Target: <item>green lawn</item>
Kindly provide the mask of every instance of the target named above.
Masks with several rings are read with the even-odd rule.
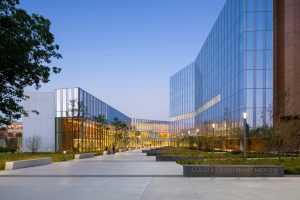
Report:
[[[203,157],[206,159],[220,159],[233,158],[237,159],[239,158],[243,158],[243,153],[239,153],[223,152],[214,152],[216,153],[210,152],[205,152],[201,150],[199,152],[196,150],[185,148],[181,148],[171,147],[164,151],[168,152],[172,152],[172,153],[181,155],[194,156],[198,155]],[[267,153],[269,154],[259,153],[247,153],[247,158],[277,158],[278,156],[277,154],[273,154]],[[286,157],[288,156],[283,154],[281,157]]]

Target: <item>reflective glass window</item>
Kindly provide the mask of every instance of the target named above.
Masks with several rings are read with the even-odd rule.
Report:
[[[272,69],[273,67],[273,61],[272,50],[266,50],[266,58],[265,56],[266,62],[266,68]]]
[[[247,88],[253,88],[254,77],[253,70],[247,70]]]
[[[251,12],[247,13],[247,19],[246,30],[249,31],[253,31],[254,29],[254,12]]]
[[[264,11],[264,6],[265,0],[256,0],[255,4],[256,10],[257,11]]]
[[[247,107],[251,107],[252,109],[253,105],[253,94],[254,90],[252,89],[247,89],[246,92],[247,100],[246,98],[247,103]]]
[[[255,0],[247,0],[247,11],[254,11],[255,9]]]
[[[266,30],[272,30],[273,28],[273,21],[272,18],[273,20],[273,16],[272,12],[266,12]]]
[[[247,69],[253,69],[254,68],[253,63],[254,56],[253,55],[253,51],[247,51]]]
[[[273,92],[272,91],[274,90],[270,89],[266,89],[266,106],[269,107],[271,106],[272,108],[273,102]]]
[[[273,88],[273,70],[266,70],[266,88]]]
[[[247,108],[247,112],[246,110],[247,114],[247,123],[251,126],[249,127],[253,127],[253,117],[254,119],[253,112],[253,108]]]
[[[253,37],[254,33],[255,32],[247,32],[247,50],[253,50],[254,48],[254,43],[253,45],[254,41],[254,35]]]
[[[272,31],[267,31],[265,32],[266,34],[266,49],[272,49],[273,47],[273,36]]]
[[[256,89],[256,107],[263,107],[263,98],[264,100],[263,95],[264,97],[263,93],[263,89]]]
[[[258,69],[262,69],[264,68],[263,64],[264,66],[263,62],[264,64],[263,59],[264,58],[263,51],[261,50],[257,51],[256,52],[256,68]]]
[[[256,20],[255,27],[256,25],[256,30],[264,30],[264,12],[256,12]]]
[[[265,118],[264,109],[262,108],[256,108],[256,127],[259,127],[263,125]]]
[[[256,70],[256,88],[264,88],[264,71],[262,70]]]
[[[263,45],[264,47],[263,43],[263,39],[264,33],[263,31],[257,31],[256,34],[256,49],[260,49],[260,50],[264,48]]]
[[[265,0],[265,8],[266,6],[265,10],[268,11],[272,11],[273,9],[273,0]]]

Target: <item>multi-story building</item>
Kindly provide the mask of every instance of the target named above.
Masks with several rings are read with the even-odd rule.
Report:
[[[241,126],[242,113],[247,113],[247,122],[251,128],[274,124],[275,125],[290,119],[300,120],[300,105],[299,101],[300,95],[299,83],[300,71],[300,39],[299,35],[300,29],[300,1],[294,0],[227,0],[200,51],[193,62],[195,66],[191,74],[183,73],[189,70],[189,66],[172,76],[170,80],[170,116],[172,120],[180,122],[185,120],[193,122],[192,126],[203,131],[210,130],[215,123],[215,129],[221,131]],[[186,108],[187,99],[189,99],[192,110]],[[188,91],[195,91],[191,95]],[[187,84],[190,80],[192,84]]]
[[[22,137],[23,127],[23,126],[22,122],[12,122],[11,124],[7,126],[7,136],[8,138],[15,137]]]
[[[30,93],[26,94],[31,98],[24,102],[25,109],[29,111],[34,110],[38,111],[38,114],[30,113],[29,117],[23,117],[24,131],[23,143],[26,144],[26,139],[31,136],[37,135],[41,137],[43,143],[40,151],[61,151],[65,150],[70,151],[91,151],[101,149],[112,144],[113,137],[111,129],[103,129],[102,125],[94,119],[100,115],[105,117],[106,122],[112,122],[114,118],[118,118],[121,121],[129,123],[130,119],[129,117],[117,110],[80,88],[76,87],[74,88],[68,88],[58,89],[53,92],[42,92]],[[23,150],[27,150],[25,144]]]
[[[175,74],[170,78],[170,112],[171,120],[178,122],[179,129],[190,129],[194,127],[195,120],[193,112],[195,111],[195,98],[196,94],[195,87],[195,76],[196,70],[195,63],[193,62]]]
[[[294,0],[227,0],[195,60],[170,78],[170,117],[172,122],[152,120],[132,119],[83,90],[79,88],[72,88],[60,89],[47,93],[29,93],[30,99],[24,102],[25,110],[39,110],[39,115],[32,114],[28,117],[24,117],[24,135],[23,140],[32,135],[41,135],[43,139],[43,145],[41,151],[90,151],[100,149],[112,144],[116,135],[111,126],[102,131],[103,126],[93,118],[104,115],[108,122],[112,122],[115,117],[133,127],[135,131],[140,131],[144,144],[153,145],[168,145],[175,136],[184,135],[184,133],[194,134],[199,131],[209,133],[213,127],[213,133],[222,134],[230,130],[241,127],[243,119],[243,113],[247,113],[247,122],[251,128],[267,125],[289,118],[300,119],[299,61],[300,47],[299,31],[300,23],[300,1]]]
[[[39,114],[32,113],[23,117],[24,135],[23,140],[23,144],[26,144],[27,137],[40,136],[42,140],[42,145],[40,151],[69,151],[73,152],[96,151],[111,147],[118,142],[116,131],[114,126],[112,125],[116,118],[121,122],[127,124],[129,129],[127,137],[131,135],[132,140],[128,145],[133,144],[135,139],[134,133],[139,130],[142,144],[148,146],[155,146],[168,145],[173,138],[169,136],[175,131],[176,127],[174,122],[151,120],[132,119],[126,115],[105,103],[99,99],[80,88],[77,87],[73,88],[68,88],[58,89],[53,92],[40,92],[28,93],[29,99],[23,102],[25,110],[31,111],[34,110]],[[106,119],[101,123],[96,118],[100,116]],[[24,145],[23,150],[28,151],[26,145]]]
[[[273,50],[273,11],[272,0],[228,0],[222,10],[200,51],[193,63],[192,73],[183,73],[191,68],[191,64],[171,77],[170,82],[171,93],[170,100],[170,117],[175,121],[181,121],[188,120],[195,123],[193,128],[198,128],[202,131],[206,131],[215,123],[215,129],[221,131],[229,128],[240,127],[242,120],[242,112],[248,112],[247,121],[251,128],[273,123],[268,116],[268,111],[272,108],[273,96],[273,58],[272,54]],[[185,106],[189,102],[190,106]],[[178,108],[182,109],[178,113]],[[181,81],[173,81],[176,79]]]
[[[145,119],[136,119],[132,118],[131,121],[131,127],[135,130],[140,132],[143,143],[143,145],[148,146],[171,146],[174,142],[174,136],[176,135],[178,128],[178,123],[173,122],[169,121],[151,120]]]
[[[11,139],[17,139],[17,143],[18,147],[22,148],[22,140],[23,126],[22,122],[12,122],[11,124],[6,126],[7,127],[1,127],[0,132],[0,147],[6,147],[7,145],[7,141]]]

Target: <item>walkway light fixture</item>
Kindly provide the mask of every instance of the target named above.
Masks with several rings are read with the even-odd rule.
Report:
[[[183,147],[184,140],[183,137],[183,133],[181,133],[182,146]]]
[[[213,130],[213,154],[215,151],[215,141],[214,134],[215,128],[215,124],[213,122],[212,126]]]
[[[246,128],[247,124],[247,121],[246,123],[247,117],[247,112],[243,112],[243,117],[244,121],[243,119],[244,134],[244,149],[243,147],[244,153],[244,159],[248,158],[247,157],[247,149],[246,138],[247,134],[246,136],[247,129],[246,131],[247,127]]]
[[[63,154],[63,160],[66,161],[66,151],[64,149]]]
[[[197,143],[197,154],[199,154],[199,129],[196,129]]]

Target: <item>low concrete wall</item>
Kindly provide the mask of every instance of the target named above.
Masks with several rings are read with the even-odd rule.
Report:
[[[283,177],[284,175],[284,168],[281,166],[261,166],[257,165],[253,166],[243,165],[184,165],[183,168],[183,176],[188,177]]]
[[[84,153],[82,154],[77,154],[75,155],[75,159],[81,159],[90,158],[94,157],[94,154],[92,153]]]
[[[119,152],[125,152],[127,150],[125,149],[119,149]]]
[[[156,157],[156,161],[170,161],[185,160],[202,160],[205,158],[198,156],[199,157],[194,156],[190,156],[178,155],[157,155]]]
[[[5,169],[6,170],[11,170],[23,168],[38,166],[50,164],[52,163],[52,158],[50,157],[46,158],[43,158],[27,160],[11,161],[13,162],[6,162]]]
[[[147,156],[153,156],[164,155],[173,154],[173,155],[175,154],[171,152],[157,151],[149,151],[151,152],[147,152]]]

